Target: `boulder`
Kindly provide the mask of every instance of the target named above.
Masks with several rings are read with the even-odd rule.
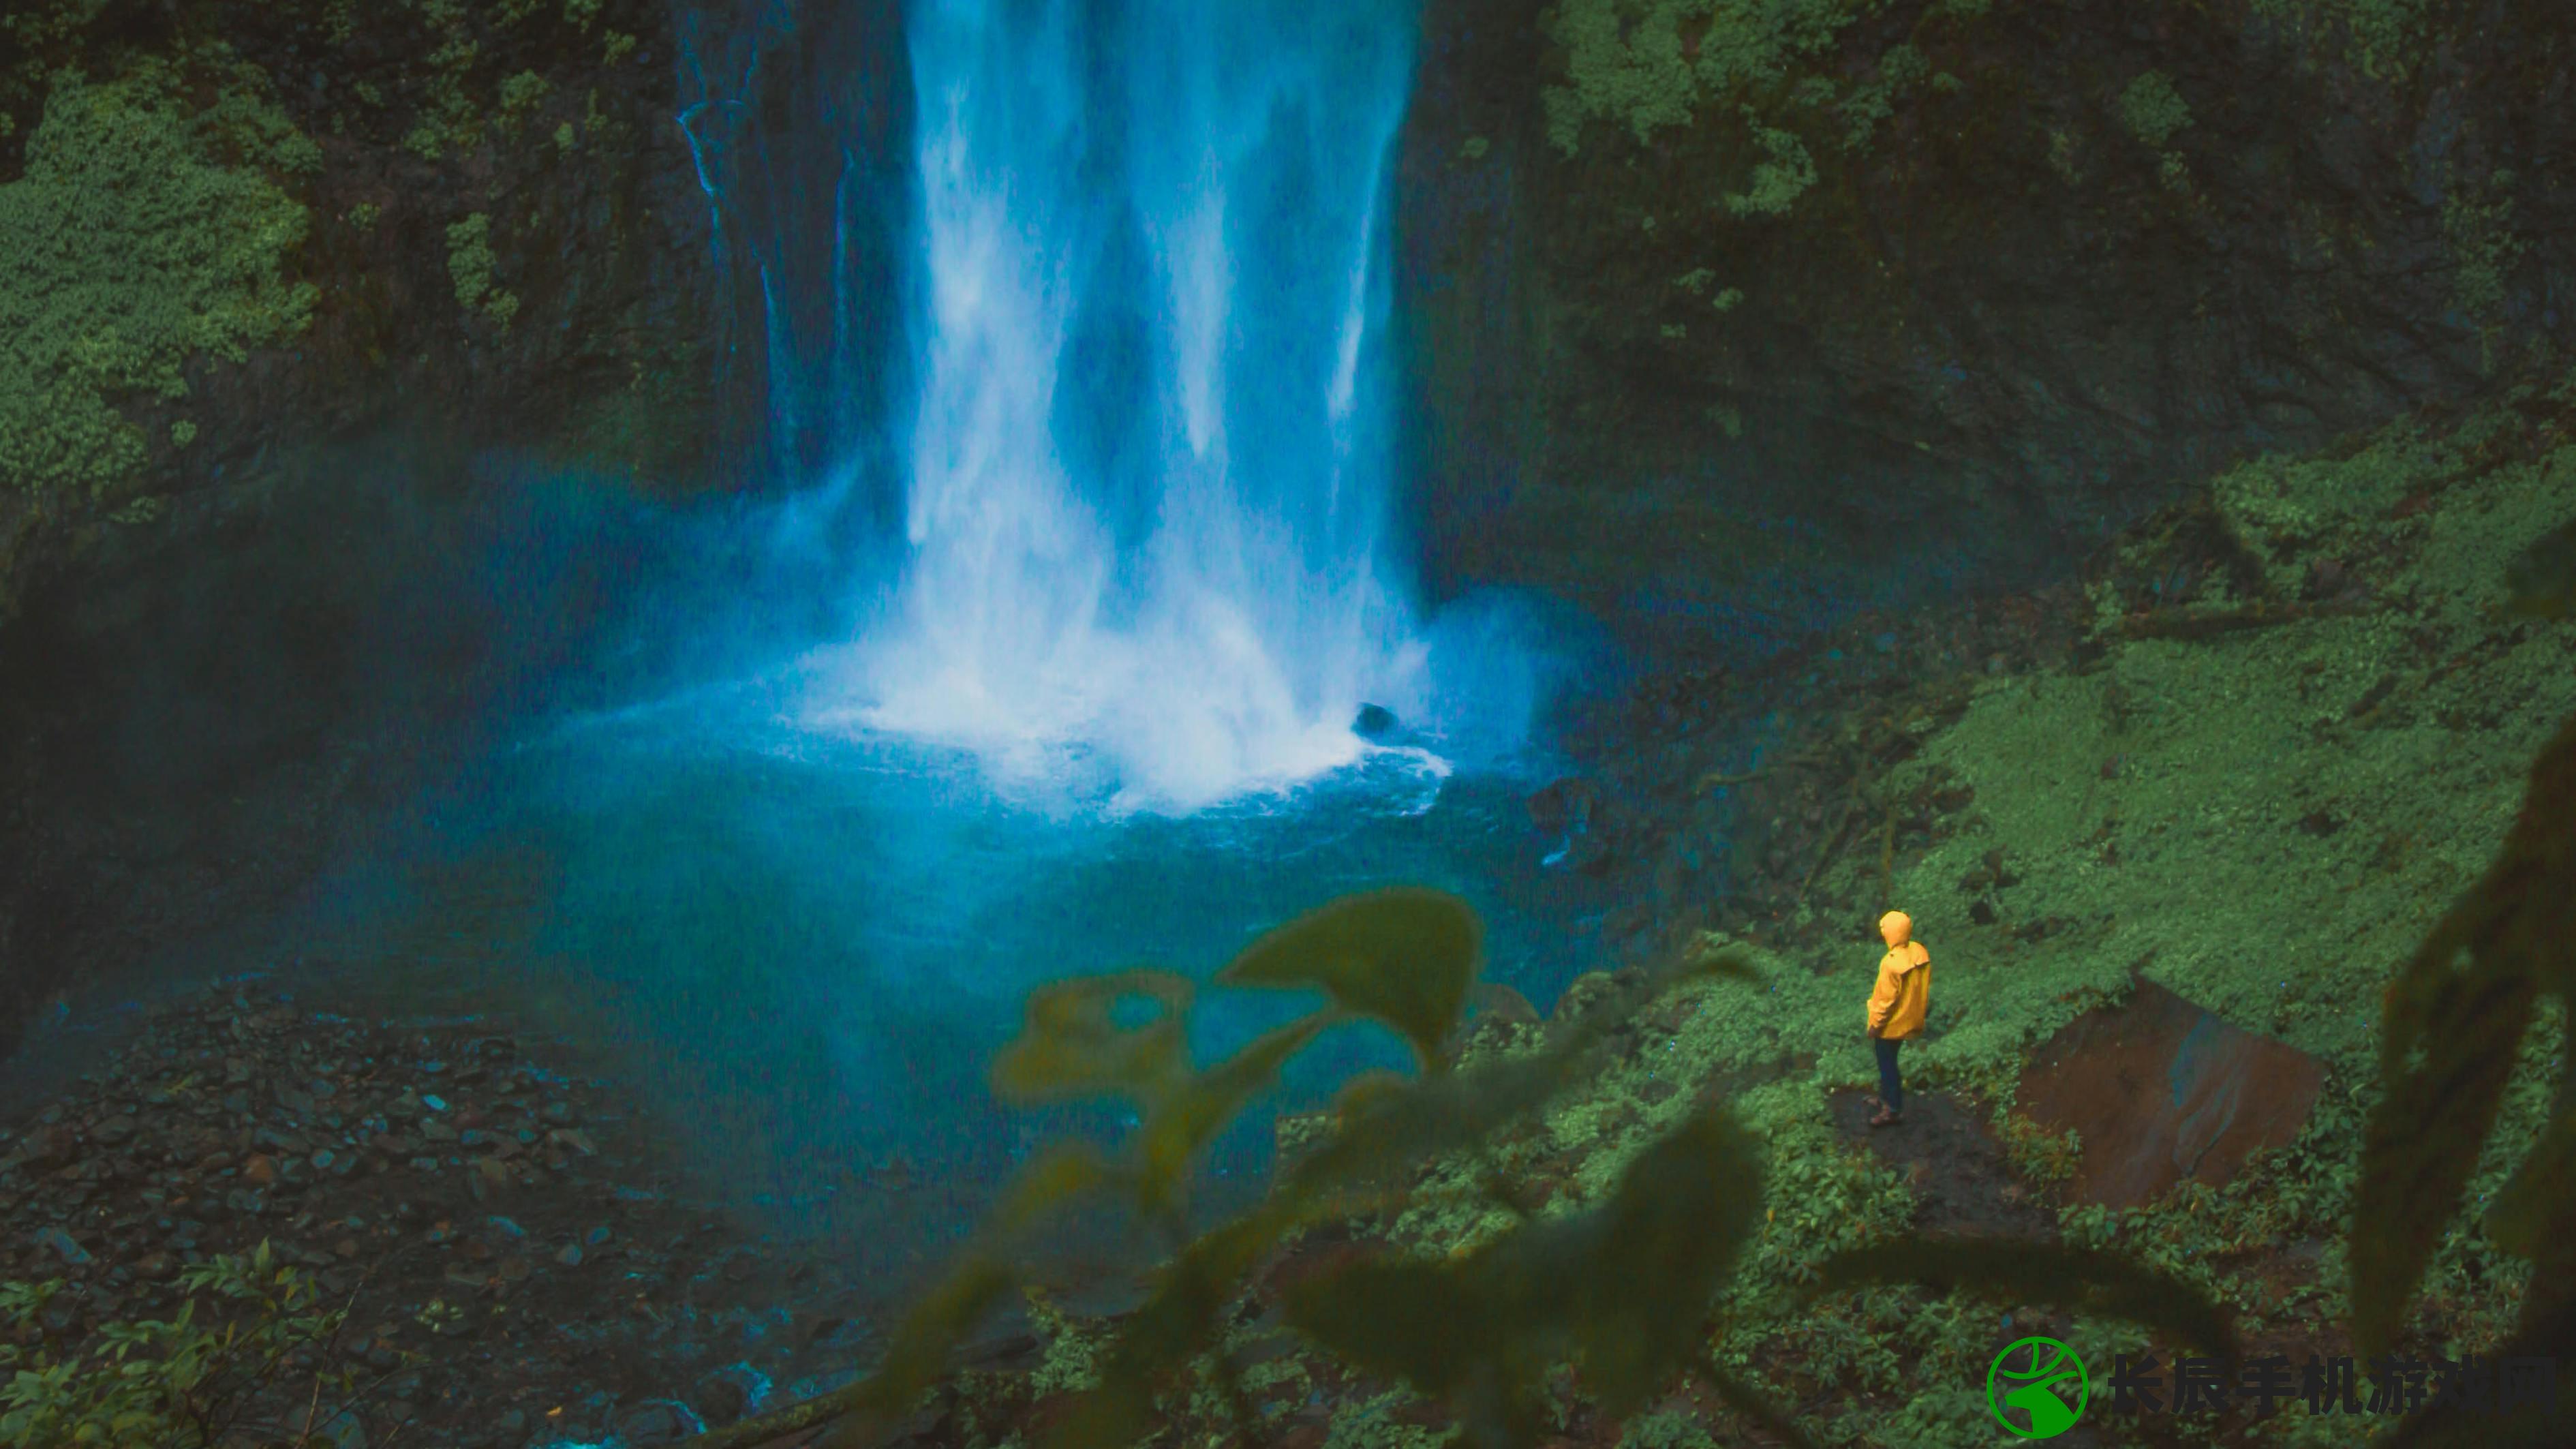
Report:
[[[2187,1178],[2215,1187],[2228,1181],[2251,1152],[2287,1144],[2298,1134],[2319,1091],[2323,1074],[2318,1060],[2281,1042],[2242,1029],[2161,986],[2141,980],[2125,1006],[2092,1010],[2070,1023],[2040,1049],[2021,1078],[2016,1102],[2041,1128],[2079,1133],[2081,1163],[2067,1190],[2072,1199],[2115,1207],[2141,1206]]]

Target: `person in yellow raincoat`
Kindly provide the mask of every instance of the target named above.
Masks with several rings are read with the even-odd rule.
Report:
[[[1911,920],[1904,912],[1890,911],[1880,918],[1879,929],[1888,948],[1879,965],[1875,988],[1868,1002],[1867,1028],[1875,1051],[1880,1080],[1880,1110],[1868,1121],[1871,1127],[1891,1126],[1902,1120],[1903,1092],[1898,1066],[1899,1045],[1922,1030],[1927,1012],[1930,974],[1928,949],[1911,937]]]

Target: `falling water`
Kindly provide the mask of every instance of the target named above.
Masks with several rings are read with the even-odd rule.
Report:
[[[1185,809],[1314,776],[1364,752],[1350,725],[1360,704],[1414,698],[1424,656],[1384,549],[1390,486],[1382,343],[1388,303],[1388,167],[1409,81],[1411,24],[1404,5],[1381,0],[921,0],[908,18],[917,112],[917,293],[904,570],[862,641],[839,657],[815,719],[969,746],[1007,775],[1098,782],[1126,804]]]

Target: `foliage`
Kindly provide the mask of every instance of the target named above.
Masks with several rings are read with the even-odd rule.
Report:
[[[482,314],[506,329],[519,308],[517,295],[496,285],[494,275],[497,260],[490,243],[491,218],[488,213],[475,213],[447,228],[448,266],[457,301],[462,308]]]
[[[2025,1114],[2008,1113],[1999,1134],[2014,1165],[2023,1176],[2045,1183],[2062,1183],[2072,1178],[2082,1157],[2079,1134],[2071,1128],[2061,1133],[2048,1132]]]
[[[2563,1013],[2576,991],[2564,944],[2576,926],[2576,898],[2564,888],[2576,871],[2576,718],[2571,716],[2534,765],[2520,815],[2494,865],[2439,921],[2389,991],[2380,1054],[2384,1094],[2370,1119],[2352,1236],[2355,1339],[2370,1353],[2391,1347],[2447,1220],[2456,1212],[2498,1115],[2540,997],[2554,997]],[[2563,1078],[2557,1111],[2490,1213],[2498,1243],[2539,1263],[2551,1290],[2530,1295],[2520,1326],[2523,1337],[2550,1331],[2550,1316],[2567,1308],[2571,1232],[2576,1226],[2576,1111]]]
[[[88,1352],[58,1359],[40,1343],[48,1305],[65,1290],[62,1281],[0,1284],[0,1308],[23,1337],[40,1340],[35,1349],[0,1344],[0,1364],[14,1371],[0,1394],[0,1445],[151,1445],[158,1449],[207,1449],[215,1444],[303,1438],[274,1415],[262,1418],[264,1391],[284,1384],[291,1369],[312,1367],[311,1393],[295,1393],[297,1411],[328,1401],[331,1411],[303,1415],[315,1427],[337,1420],[358,1389],[353,1375],[317,1362],[343,1324],[345,1309],[322,1309],[311,1276],[277,1261],[265,1241],[249,1255],[221,1255],[184,1271],[179,1283],[192,1296],[172,1320],[105,1324]]]
[[[95,84],[74,74],[57,77],[19,179],[0,187],[0,476],[21,489],[99,496],[130,482],[148,456],[144,436],[116,408],[135,394],[175,400],[189,392],[183,366],[198,353],[238,362],[250,347],[277,343],[307,325],[316,297],[312,286],[286,281],[285,266],[305,235],[308,213],[267,172],[309,170],[319,156],[266,100],[254,73],[212,50],[179,65],[139,64],[118,80]],[[190,105],[183,87],[202,79],[215,88],[212,105]]]
[[[1581,125],[1593,118],[1621,122],[1642,144],[1659,128],[1687,124],[1700,102],[1775,80],[1793,65],[1826,51],[1849,24],[1874,6],[1873,0],[1562,0],[1551,17],[1556,36],[1567,54],[1567,83],[1545,92],[1551,139],[1568,155],[1575,151]]]
[[[2339,38],[2351,63],[2368,76],[2392,78],[2404,75],[2411,54],[2421,39],[2432,0],[2251,0],[2254,14],[2298,33],[2323,32]]]
[[[943,1377],[950,1351],[1021,1278],[1021,1247],[1056,1211],[1080,1201],[1124,1202],[1147,1219],[1179,1227],[1187,1179],[1203,1146],[1322,1030],[1365,1019],[1393,1028],[1416,1045],[1418,1072],[1365,1076],[1345,1085],[1329,1135],[1283,1166],[1265,1202],[1184,1242],[1103,1352],[1085,1342],[1049,1384],[1086,1385],[1049,1433],[1049,1446],[1126,1445],[1146,1439],[1171,1396],[1198,1390],[1256,1439],[1263,1420],[1227,1327],[1263,1265],[1304,1230],[1387,1209],[1404,1196],[1426,1161],[1473,1159],[1535,1124],[1570,1088],[1600,1070],[1603,1050],[1650,1003],[1697,982],[1754,979],[1740,953],[1712,949],[1657,977],[1608,990],[1550,1041],[1460,1062],[1452,1043],[1477,966],[1477,927],[1463,904],[1435,892],[1395,891],[1337,901],[1258,940],[1218,977],[1226,985],[1321,989],[1326,1005],[1201,1071],[1186,1059],[1192,986],[1169,972],[1130,971],[1054,984],[1032,995],[1023,1032],[994,1064],[996,1093],[1018,1103],[1115,1096],[1136,1107],[1140,1124],[1115,1156],[1081,1145],[1049,1152],[1007,1194],[974,1250],[908,1317],[873,1379],[790,1412],[805,1423],[850,1414],[853,1434],[907,1411]],[[1712,1321],[1747,1256],[1765,1235],[1763,1139],[1730,1111],[1694,1101],[1619,1162],[1591,1206],[1537,1214],[1492,1184],[1505,1226],[1453,1251],[1409,1252],[1391,1244],[1303,1274],[1280,1292],[1285,1323],[1343,1361],[1447,1406],[1465,1443],[1532,1445],[1556,1426],[1554,1370],[1575,1364],[1588,1393],[1614,1421],[1650,1407],[1681,1374],[1693,1374],[1745,1418],[1791,1444],[1808,1442],[1751,1379],[1712,1353]],[[2070,1255],[2067,1280],[2122,1310],[2196,1330],[2216,1313],[2181,1284],[2101,1255]],[[701,1439],[703,1449],[760,1442],[788,1427],[779,1415]],[[1039,1298],[1032,1300],[1052,1366],[1071,1330]],[[2037,1295],[2064,1284],[2025,1273],[2013,1286]]]
[[[2460,311],[2474,323],[2490,326],[2502,318],[2511,270],[2528,249],[2528,243],[2513,231],[2515,175],[2500,170],[2481,185],[2457,184],[2445,202],[2442,219],[2444,236],[2454,260],[2453,301]]]
[[[2120,120],[2129,133],[2150,147],[2162,152],[2174,135],[2193,124],[2189,107],[2174,86],[2171,77],[2160,71],[2150,70],[2137,77],[2123,92],[2119,105]]]

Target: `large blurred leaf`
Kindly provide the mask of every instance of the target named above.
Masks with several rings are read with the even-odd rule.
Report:
[[[2440,1236],[2459,1207],[2543,988],[2566,999],[2576,979],[2576,888],[2576,718],[2571,718],[2534,763],[2522,808],[2496,861],[2435,926],[2389,991],[2382,1029],[2381,1068],[2385,1091],[2367,1126],[2350,1252],[2355,1344],[2364,1354],[2383,1354],[2394,1343]]]
[[[1683,966],[1611,993],[1559,1033],[1558,1042],[1543,1051],[1489,1063],[1464,1073],[1431,1077],[1395,1086],[1355,1081],[1341,1099],[1341,1125],[1330,1139],[1294,1165],[1282,1190],[1300,1201],[1329,1201],[1349,1192],[1390,1184],[1428,1157],[1478,1144],[1504,1127],[1532,1113],[1593,1071],[1593,1055],[1612,1031],[1653,999],[1678,986],[1719,978],[1755,979],[1742,951],[1707,953]]]
[[[993,1067],[993,1087],[1000,1099],[1019,1105],[1117,1094],[1148,1106],[1186,1072],[1186,1028],[1193,987],[1187,979],[1168,972],[1138,970],[1073,980],[1040,988],[1030,996],[1022,1033],[1001,1054]],[[1149,1019],[1130,1025],[1118,1020],[1120,1010],[1138,1002],[1150,1006]]]
[[[1688,1121],[1631,1162],[1611,1200],[1584,1215],[1523,1225],[1455,1263],[1366,1261],[1299,1285],[1286,1304],[1290,1321],[1335,1353],[1375,1372],[1400,1376],[1426,1394],[1449,1400],[1477,1425],[1479,1442],[1523,1444],[1535,1421],[1521,1410],[1538,1397],[1548,1367],[1571,1353],[1607,1416],[1621,1419],[1660,1393],[1705,1353],[1708,1310],[1754,1224],[1761,1199],[1759,1160],[1749,1136],[1724,1116],[1705,1114]]]
[[[1964,1288],[2020,1302],[2052,1304],[2095,1315],[2124,1319],[2171,1335],[2223,1359],[2234,1359],[2238,1348],[2227,1312],[2188,1284],[2111,1252],[2007,1239],[1929,1239],[1910,1237],[1834,1255],[1822,1265],[1819,1292],[1833,1292],[1871,1284],[1918,1284],[1940,1291]]]
[[[1701,1113],[1649,1148],[1629,1165],[1612,1200],[1598,1213],[1598,1234],[1574,1269],[1573,1326],[1588,1381],[1607,1414],[1620,1419],[1668,1387],[1684,1366],[1703,1352],[1709,1307],[1759,1220],[1763,1199],[1761,1159],[1750,1135],[1723,1114]]]
[[[1048,1148],[1038,1159],[1022,1169],[983,1224],[988,1238],[1005,1244],[1028,1232],[1058,1209],[1101,1190],[1117,1180],[1114,1171],[1097,1149],[1086,1143],[1059,1143]]]
[[[1148,1212],[1158,1211],[1174,1204],[1200,1151],[1252,1098],[1273,1085],[1283,1064],[1337,1018],[1320,1012],[1266,1034],[1226,1060],[1175,1087],[1157,1103],[1140,1128],[1136,1148],[1140,1164],[1139,1198]]]
[[[858,1383],[810,1400],[780,1413],[747,1420],[689,1443],[686,1449],[742,1449],[769,1444],[796,1430],[837,1419],[841,1421],[829,1442],[833,1449],[856,1449],[872,1443],[882,1426],[905,1415],[948,1376],[956,1348],[1016,1284],[1019,1276],[998,1259],[972,1256],[943,1279],[908,1315],[895,1333],[877,1373]]]
[[[2525,1258],[2539,1259],[2561,1249],[2576,1216],[2576,1108],[2556,1113],[2499,1197],[2489,1216],[2489,1233],[2498,1245]]]
[[[2499,1369],[2506,1360],[2535,1361],[2556,1380],[2552,1397],[2504,1408],[2501,1393],[2487,1404],[2431,1404],[2405,1419],[2384,1449],[2561,1449],[2570,1439],[2565,1407],[2576,1399],[2576,1309],[2576,1297],[2560,1285],[2535,1284],[2537,1288],[2559,1287],[2558,1293],[2533,1296],[2514,1335],[2490,1356]]]
[[[1122,1322],[1118,1338],[1101,1368],[1099,1384],[1082,1395],[1044,1441],[1047,1449],[1128,1449],[1152,1436],[1156,1386],[1165,1376],[1220,1345],[1225,1310],[1241,1295],[1249,1272],[1292,1225],[1287,1215],[1266,1207],[1214,1229],[1189,1245],[1160,1273],[1148,1299]]]
[[[1481,928],[1471,908],[1453,895],[1408,887],[1341,898],[1269,932],[1240,954],[1216,979],[1230,985],[1320,988],[1342,1008],[1384,1021],[1411,1041],[1424,1065],[1436,1062],[1441,1044],[1458,1021],[1481,960]]]
[[[1816,1449],[1815,1442],[1780,1409],[1753,1387],[1718,1365],[1712,1356],[1703,1356],[1697,1367],[1699,1374],[1726,1404],[1772,1437],[1796,1449]]]

